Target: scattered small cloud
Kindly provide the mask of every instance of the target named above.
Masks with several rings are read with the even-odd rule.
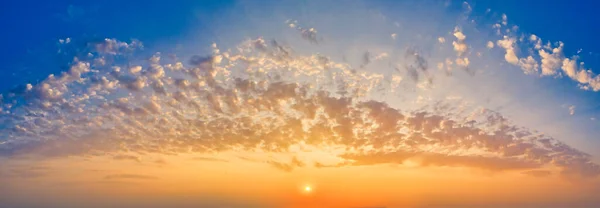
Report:
[[[569,115],[574,115],[575,113],[576,106],[572,105],[568,107],[569,113]]]
[[[446,41],[444,37],[438,37],[438,42],[441,43],[445,43],[445,41]]]

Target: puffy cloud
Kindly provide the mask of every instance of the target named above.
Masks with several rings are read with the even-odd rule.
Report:
[[[535,48],[536,50],[540,50],[542,47],[542,43],[541,39],[534,34],[532,34],[529,39],[530,41],[535,43],[534,49]]]
[[[470,62],[468,57],[465,57],[468,50],[468,46],[465,42],[466,37],[458,27],[456,27],[453,34],[457,39],[456,41],[453,41],[453,45],[454,49],[457,53],[457,57],[455,61],[457,66],[460,66],[464,68],[468,69]],[[448,69],[450,69],[450,67],[451,63],[447,63]]]
[[[445,41],[446,41],[444,37],[438,37],[438,42],[441,43],[445,43]]]
[[[141,161],[137,153],[173,154],[190,151],[202,153],[227,151],[238,149],[268,152],[288,152],[291,146],[302,143],[319,147],[333,145],[346,147],[347,151],[339,155],[344,161],[333,166],[397,163],[413,160],[424,166],[461,166],[499,171],[534,169],[552,165],[567,175],[594,176],[599,174],[597,165],[591,161],[590,156],[546,136],[533,137],[537,134],[523,127],[513,125],[499,113],[487,110],[465,116],[441,105],[419,110],[398,109],[385,102],[375,98],[380,89],[397,88],[404,77],[396,74],[387,77],[377,72],[352,68],[349,64],[339,63],[325,56],[292,54],[279,43],[257,39],[243,42],[237,49],[221,53],[218,49],[211,56],[192,56],[188,64],[179,63],[161,64],[158,54],[139,66],[147,66],[144,70],[134,69],[109,62],[103,70],[94,72],[84,59],[73,63],[71,70],[58,77],[53,76],[23,92],[22,97],[8,98],[4,102],[26,102],[19,105],[5,106],[2,116],[12,118],[2,120],[0,152],[4,155],[33,154],[48,156],[83,155],[112,155],[113,159]],[[416,82],[425,77],[425,81],[433,82],[427,58],[415,48],[404,51],[404,67],[406,74]],[[288,162],[270,160],[266,163],[283,170],[290,171],[305,164],[295,157]],[[448,58],[441,67],[454,65],[465,67],[470,64],[469,58],[461,55],[455,59]],[[466,37],[460,31],[455,30],[456,43],[463,44]],[[118,45],[101,47],[103,52],[114,51]],[[509,49],[513,43],[499,41],[498,45]],[[385,57],[368,55],[369,61]],[[535,65],[528,57],[522,64]],[[28,105],[50,102],[50,105]]]
[[[117,39],[111,39],[107,38],[102,41],[95,44],[94,45],[97,52],[112,55],[117,55],[125,53],[128,53],[138,49],[143,48],[143,44],[139,41],[137,40],[133,40],[129,43],[116,40]]]
[[[590,70],[584,69],[583,63],[577,64],[577,57],[573,58],[566,58],[563,51],[564,43],[560,42],[556,43],[556,47],[552,48],[550,43],[542,47],[542,41],[538,36],[531,34],[528,39],[533,44],[533,48],[529,48],[530,51],[537,51],[539,56],[539,60],[535,57],[531,55],[524,58],[517,57],[516,38],[511,36],[505,35],[502,40],[497,40],[496,45],[504,49],[505,49],[505,60],[510,63],[518,66],[523,70],[525,74],[537,74],[537,73],[541,67],[541,76],[552,76],[564,73],[569,78],[577,82],[580,88],[586,90],[600,91],[600,76],[596,75]],[[492,48],[494,44],[487,43],[488,48]]]
[[[462,33],[463,32],[459,30],[461,29],[455,28],[454,34],[453,34],[457,39],[459,41],[464,41],[466,38],[466,36]]]
[[[142,70],[142,66],[133,66],[129,68],[129,72],[133,74],[135,74],[141,71]]]
[[[464,58],[458,58],[456,59],[456,63],[458,66],[467,67],[469,66],[469,62],[470,63],[468,58],[466,57]]]
[[[509,36],[503,36],[505,37],[501,40],[498,40],[497,43],[498,46],[504,48],[506,51],[505,56],[504,56],[506,61],[509,63],[516,65],[519,63],[519,59],[516,54],[515,49],[515,47],[516,39],[508,37]]]
[[[536,74],[539,70],[539,65],[537,61],[531,56],[526,57],[528,58],[523,58],[519,59],[519,63],[518,64],[523,70],[525,74]]]
[[[561,66],[562,60],[561,56],[564,43],[560,42],[558,47],[555,48],[550,51],[552,52],[548,52],[544,49],[539,49],[539,55],[541,58],[541,63],[542,75],[555,75]]]
[[[458,27],[456,28],[455,29],[453,35],[458,39],[452,43],[455,51],[458,53],[458,56],[461,56],[467,52],[468,48],[467,44],[465,42],[466,37]]]

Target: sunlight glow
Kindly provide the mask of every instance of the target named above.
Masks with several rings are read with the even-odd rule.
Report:
[[[307,192],[311,192],[312,190],[313,189],[309,186],[305,186],[304,190]]]

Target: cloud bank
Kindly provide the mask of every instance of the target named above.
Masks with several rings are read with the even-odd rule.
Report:
[[[274,39],[251,37],[231,47],[219,48],[219,43],[211,44],[212,53],[181,58],[155,53],[150,58],[141,58],[138,52],[145,47],[139,40],[125,42],[110,38],[88,44],[83,55],[76,55],[67,71],[2,95],[0,113],[0,152],[3,156],[36,155],[47,157],[112,155],[115,160],[140,160],[135,154],[154,153],[161,154],[225,152],[235,150],[273,152],[288,152],[292,146],[300,144],[318,147],[331,146],[342,147],[345,152],[337,156],[345,162],[338,164],[319,164],[320,167],[355,166],[415,162],[422,166],[470,167],[494,171],[516,170],[537,177],[554,173],[574,177],[597,177],[600,173],[600,167],[591,160],[591,156],[556,139],[525,127],[516,125],[497,111],[484,108],[469,108],[444,96],[427,105],[413,106],[426,98],[399,102],[394,96],[432,88],[446,76],[480,76],[474,61],[484,51],[501,50],[505,61],[520,68],[528,75],[565,77],[573,80],[581,89],[600,91],[600,78],[578,62],[576,57],[565,57],[562,42],[544,44],[539,36],[531,35],[526,38],[508,25],[505,14],[501,23],[490,25],[489,30],[498,33],[495,39],[473,43],[465,25],[453,26],[446,37],[431,37],[431,44],[424,46],[406,44],[396,48],[363,48],[354,54],[321,53],[337,43],[320,29],[306,26],[301,21],[289,20],[280,22],[278,27],[300,38],[301,42],[287,43]],[[305,163],[294,158],[290,161],[266,161],[272,166],[288,172]],[[402,42],[410,34],[396,33],[384,34],[388,42]],[[150,179],[131,175],[113,175],[106,179],[129,178]],[[60,41],[64,46],[72,41]]]

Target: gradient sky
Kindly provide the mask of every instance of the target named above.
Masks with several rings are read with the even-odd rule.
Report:
[[[600,83],[600,47],[594,1],[531,1],[93,1],[6,1],[0,9],[3,45],[0,56],[0,207],[14,208],[87,207],[436,207],[600,208]]]

